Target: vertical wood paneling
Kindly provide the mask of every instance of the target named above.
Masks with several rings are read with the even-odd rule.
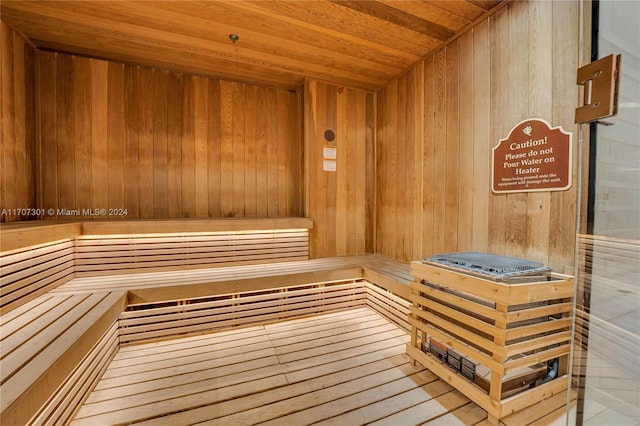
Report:
[[[0,46],[0,116],[3,123],[0,138],[0,211],[4,209],[24,209],[35,208],[37,204],[35,189],[36,185],[35,159],[36,155],[34,88],[35,84],[34,49],[19,35],[1,21]],[[0,222],[6,222],[37,219],[36,217],[15,212],[9,212],[0,216]]]
[[[364,135],[358,131],[359,138],[364,136],[364,163],[360,165],[362,177],[365,181],[364,228],[364,252],[372,254],[375,250],[375,233],[376,213],[375,209],[376,203],[375,199],[376,193],[376,176],[370,169],[376,169],[375,129],[376,125],[375,120],[377,112],[376,106],[377,102],[376,95],[372,93],[365,93],[364,110],[365,122]],[[358,239],[357,245],[360,253],[361,244]],[[358,215],[358,221],[360,221],[360,215]]]
[[[473,74],[472,93],[470,101],[473,107],[473,158],[474,170],[472,178],[473,182],[473,217],[472,226],[470,231],[472,240],[470,246],[462,244],[458,247],[470,247],[473,251],[487,252],[489,238],[488,231],[490,218],[489,214],[491,193],[490,186],[490,173],[487,167],[491,160],[491,150],[493,143],[490,137],[491,122],[490,109],[486,106],[491,92],[491,55],[489,31],[489,21],[484,21],[473,29],[473,53],[472,62]],[[467,62],[463,63],[468,66]]]
[[[474,205],[473,201],[475,186],[474,178],[475,172],[474,168],[475,164],[473,148],[474,124],[473,104],[470,100],[474,98],[473,78],[474,74],[473,49],[473,32],[468,32],[459,39],[459,63],[469,65],[460,67],[458,80],[459,86],[459,148],[458,201],[457,243],[454,247],[472,247]],[[487,188],[478,188],[482,190]]]
[[[57,138],[56,103],[56,62],[57,54],[48,52],[38,52],[39,60],[39,71],[40,123],[39,129],[40,133],[37,137],[40,148],[39,149],[40,158],[46,158],[50,163],[52,167],[44,167],[43,163],[37,159],[40,171],[40,179],[37,189],[39,194],[38,199],[39,203],[38,207],[49,209],[58,209],[58,197]],[[103,99],[106,103],[106,92]],[[98,168],[93,168],[95,173]],[[106,178],[102,181],[106,182]]]
[[[168,71],[155,71],[153,82],[153,192],[154,214],[154,218],[165,217],[169,217],[167,185],[168,185],[168,167],[167,163],[168,157],[167,127],[168,89]]]
[[[422,229],[421,242],[422,250],[417,253],[411,253],[414,259],[422,253],[435,253],[434,235],[435,227],[435,203],[434,199],[435,177],[435,166],[436,162],[435,151],[435,128],[433,124],[435,121],[435,102],[433,102],[435,95],[435,55],[426,59],[424,65],[424,92],[425,112],[423,118],[417,116],[417,120],[424,120],[423,167],[423,182],[422,205],[421,213],[422,215]]]
[[[257,186],[256,175],[256,120],[257,90],[257,86],[248,86],[246,90],[244,106],[245,107],[244,122],[244,167],[245,197],[244,202],[245,216],[250,217],[257,216],[257,194],[256,190]]]
[[[154,217],[154,196],[153,191],[154,169],[154,159],[153,155],[154,143],[154,101],[153,97],[154,75],[153,70],[145,68],[140,68],[139,73],[139,112],[138,116],[139,130],[138,140],[139,144],[138,148],[139,204],[138,216],[145,219]],[[99,61],[91,61],[94,63]]]
[[[124,178],[125,137],[124,92],[124,65],[115,63],[109,63],[108,68],[108,103],[107,107],[108,169],[108,207],[99,207],[110,209],[120,209],[124,208],[124,187],[125,183]],[[113,215],[106,218],[113,219],[119,218]],[[65,186],[61,186],[61,193],[63,190]]]
[[[257,196],[256,203],[256,216],[268,216],[268,208],[269,210],[268,198],[263,195],[268,193],[268,132],[268,120],[267,95],[268,89],[261,87],[257,87],[256,114],[256,133],[255,137],[256,149],[256,192]]]
[[[91,61],[91,132],[92,136],[91,140],[92,194],[93,205],[85,207],[80,208],[91,208],[95,209],[108,208],[109,191],[108,178],[109,173],[108,154],[108,63],[103,61]],[[43,155],[39,158],[40,168],[54,175],[57,169],[48,161],[48,157]],[[43,108],[40,119],[44,122],[48,120],[50,115]],[[46,188],[38,188],[43,194],[43,200],[47,195]],[[56,194],[58,190],[63,190],[63,188],[54,188],[52,193]],[[56,143],[51,141],[52,148],[56,149]],[[43,124],[42,138],[46,135]],[[43,149],[48,145],[43,142]],[[49,208],[45,203],[42,207]],[[52,123],[55,129],[56,123]]]
[[[305,214],[313,219],[314,226],[310,233],[310,251],[313,258],[364,253],[367,249],[367,239],[369,239],[369,248],[373,248],[372,227],[366,224],[373,224],[373,189],[375,180],[374,159],[374,132],[375,112],[373,94],[365,91],[331,85],[308,80],[304,87],[304,115],[305,153],[308,187],[306,191]],[[337,151],[336,172],[323,171],[323,149],[325,145],[335,147]],[[333,142],[324,141],[324,132],[328,129],[333,130],[337,136]]]
[[[458,231],[460,207],[459,202],[460,170],[460,161],[459,154],[460,150],[459,129],[460,120],[459,113],[460,106],[459,85],[460,72],[459,59],[459,38],[448,45],[446,59],[446,108],[446,159],[445,186],[445,252],[456,251],[458,240]]]
[[[446,58],[447,50],[443,49],[435,55],[434,60],[434,86],[435,99],[425,100],[425,102],[435,102],[434,121],[426,124],[434,126],[434,154],[435,160],[434,164],[433,199],[434,220],[433,249],[436,253],[441,253],[446,251],[445,241],[446,211],[446,194],[447,190],[446,181],[447,152],[446,117],[446,106],[447,102],[446,91]]]
[[[241,216],[245,216],[245,211],[244,207],[245,203],[245,176],[244,172],[245,150],[245,117],[243,109],[246,92],[246,86],[238,83],[232,83],[232,101],[230,123],[232,138],[230,150],[232,154],[231,171],[232,169],[232,192],[233,196],[232,201],[232,211]]]
[[[183,95],[181,145],[182,162],[181,189],[181,197],[182,217],[188,218],[197,216],[195,207],[196,201],[195,197],[196,193],[195,186],[195,163],[196,159],[195,150],[195,90],[194,77],[189,76],[185,76],[183,82]]]
[[[139,200],[138,195],[140,190],[139,173],[139,136],[141,132],[139,116],[139,105],[140,99],[138,95],[139,79],[140,67],[127,67],[125,70],[125,121],[126,119],[125,132],[124,165],[124,196],[123,205],[129,207],[127,218],[134,219],[139,218]],[[78,205],[88,205],[88,203],[78,203]]]
[[[528,95],[529,99],[528,108],[530,117],[552,118],[552,105],[549,101],[549,93],[552,93],[552,68],[547,65],[552,62],[553,45],[552,44],[553,25],[552,2],[538,2],[532,4],[533,13],[529,13],[528,32]],[[551,211],[550,207],[551,192],[528,193],[527,209],[528,219],[528,233],[529,239],[525,254],[527,258],[536,260],[549,264],[549,246],[550,236],[549,232],[539,232],[539,230],[550,230]]]
[[[38,66],[40,155],[38,159],[41,183],[37,191],[41,207],[59,209],[126,209],[128,216],[113,216],[109,218],[172,218],[238,216],[298,216],[302,214],[302,162],[300,111],[297,93],[235,83],[56,53],[39,52]],[[91,216],[97,220],[107,217]]]
[[[181,74],[169,73],[168,85],[167,134],[167,165],[168,169],[167,174],[167,189],[168,217],[181,217],[182,211],[181,200],[182,182],[181,184],[182,172],[182,154],[181,150],[182,138],[182,95],[183,91],[182,82],[183,78]]]
[[[509,8],[507,12],[508,16],[508,37],[513,38],[513,43],[506,44],[502,41],[506,57],[512,61],[512,66],[508,67],[508,79],[499,83],[505,86],[505,93],[509,94],[507,99],[502,103],[508,108],[503,113],[502,117],[507,126],[502,137],[506,137],[512,126],[529,116],[528,105],[529,94],[528,85],[528,15],[517,8]],[[498,220],[490,224],[495,227],[502,227],[505,237],[504,246],[499,250],[503,253],[507,254],[520,252],[524,255],[522,251],[533,237],[528,235],[528,222],[529,218],[527,209],[528,193],[514,193],[505,195],[495,195],[496,199],[504,196],[506,204],[505,215],[502,226]],[[520,92],[516,97],[512,94]]]
[[[575,132],[572,115],[578,101],[577,88],[574,81],[578,48],[578,6],[569,2],[546,2],[542,0],[511,2],[496,14],[424,60],[402,76],[393,80],[378,92],[377,146],[376,253],[407,261],[446,251],[477,250],[541,260],[562,273],[572,263],[575,237],[575,184],[569,191],[540,193],[492,194],[490,190],[491,149],[520,121],[528,117],[538,117]],[[403,194],[422,191],[419,202],[409,203]],[[421,154],[413,147],[410,134],[418,135]],[[423,97],[420,108],[414,105],[417,90]],[[420,216],[419,227],[413,219],[416,214]],[[422,181],[411,180],[418,174]]]
[[[56,112],[57,152],[58,186],[67,189],[58,192],[58,207],[63,210],[75,205],[75,126],[73,102],[74,90],[74,77],[72,56],[64,55],[59,55],[56,64]]]
[[[552,77],[552,112],[551,123],[555,125],[562,124],[565,130],[573,132],[573,159],[572,178],[574,183],[571,190],[551,193],[550,198],[549,252],[550,262],[566,268],[568,273],[573,265],[576,227],[576,192],[578,169],[577,144],[578,126],[573,123],[573,116],[578,100],[578,94],[573,73],[568,71],[577,69],[579,56],[576,41],[571,37],[566,37],[554,30],[551,34],[552,39],[551,46],[553,67],[551,71]],[[552,10],[552,28],[564,28],[564,33],[577,35],[579,32],[578,3],[568,2],[562,7],[554,3]],[[587,153],[584,158],[589,158]]]
[[[3,208],[19,208],[22,206],[17,205],[17,193],[14,188],[17,182],[16,154],[18,145],[15,129],[15,93],[20,91],[20,87],[16,87],[14,76],[14,61],[18,59],[14,53],[13,37],[19,37],[7,26],[3,22],[0,42],[2,51],[1,63],[2,95],[1,103],[2,115],[2,146],[1,159],[3,167],[2,174],[1,190]],[[11,214],[2,216],[3,220],[14,220],[14,215]]]
[[[87,118],[91,117],[91,70],[89,61],[79,58],[73,58],[74,79],[73,80],[73,95],[74,117],[75,129],[74,133],[75,141],[75,164],[74,177],[76,200],[77,205],[92,206],[91,168],[92,168],[91,124],[91,120]],[[137,170],[137,165],[132,169]]]

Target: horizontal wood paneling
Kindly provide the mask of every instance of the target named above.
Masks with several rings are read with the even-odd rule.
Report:
[[[57,211],[45,218],[69,218],[57,210],[69,210],[74,219],[176,218],[301,216],[302,210],[302,149],[300,141],[298,95],[292,92],[211,79],[56,53],[40,51],[38,55],[38,73],[40,116],[40,183],[38,188],[39,206]],[[106,215],[84,215],[83,209],[106,209]]]
[[[372,253],[373,246],[374,161],[375,93],[311,81],[306,81],[304,95],[305,156],[306,184],[306,205],[305,216],[313,218],[314,226],[310,233],[310,258]],[[336,148],[336,171],[323,171],[323,150],[325,146]],[[334,131],[336,136],[334,142],[325,141],[324,132],[328,129]]]
[[[577,128],[573,123],[573,111],[578,101],[578,90],[574,80],[578,54],[578,6],[568,2],[548,2],[536,0],[510,3],[495,15],[415,66],[378,92],[377,150],[376,253],[403,261],[422,258],[436,253],[471,250],[528,258],[544,262],[562,273],[572,266],[575,240],[577,149],[574,149],[573,188],[562,192],[492,194],[490,187],[491,148],[518,122],[529,117],[539,117],[576,134]]]
[[[35,50],[16,32],[1,20],[0,52],[1,56],[1,77],[0,92],[2,128],[2,134],[0,138],[0,213],[0,222],[8,222],[37,219],[36,212],[30,211],[36,207],[35,151],[34,100],[34,58]]]

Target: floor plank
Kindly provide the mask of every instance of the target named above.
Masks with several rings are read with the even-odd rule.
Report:
[[[95,390],[78,413],[73,424],[82,425],[130,423],[152,425],[206,424],[233,425],[261,424],[282,425],[316,424],[329,425],[381,424],[394,425],[422,424],[445,425],[473,425],[487,420],[486,413],[453,388],[419,365],[413,366],[404,352],[408,334],[368,307],[271,324],[126,347],[120,350]]]

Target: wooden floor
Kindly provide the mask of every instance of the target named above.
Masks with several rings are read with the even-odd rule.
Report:
[[[204,423],[208,424],[243,425],[263,423],[287,425],[314,424],[356,425],[369,423],[395,425],[428,423],[432,425],[472,425],[486,422],[486,413],[428,370],[411,365],[403,350],[410,337],[405,332],[369,308],[360,308],[308,318],[122,348],[85,404],[78,413],[74,424],[83,425],[134,423],[172,425]],[[526,424],[521,417],[517,424]]]

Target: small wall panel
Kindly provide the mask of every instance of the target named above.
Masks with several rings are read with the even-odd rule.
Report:
[[[302,212],[302,152],[297,93],[86,58],[39,50],[37,79],[39,86],[39,169],[38,206],[56,211],[46,219],[105,219],[300,216]],[[106,209],[106,215],[87,214],[89,209]]]
[[[491,150],[518,122],[529,117],[539,117],[574,134],[574,145],[578,136],[572,113],[578,102],[578,90],[574,79],[577,62],[579,13],[575,5],[565,2],[526,1],[510,3],[495,14],[389,83],[378,92],[375,252],[404,262],[443,252],[474,250],[528,258],[546,263],[562,274],[572,268],[575,239],[577,171],[577,149],[574,149],[573,186],[568,191],[531,193],[493,194],[490,188]],[[553,28],[566,27],[556,38]]]
[[[0,212],[5,211],[0,216],[0,222],[7,222],[37,219],[36,213],[28,209],[36,209],[35,146],[34,71],[34,49],[18,34],[2,21],[1,25],[0,48],[1,62],[0,104],[2,123],[2,131],[0,146]]]

